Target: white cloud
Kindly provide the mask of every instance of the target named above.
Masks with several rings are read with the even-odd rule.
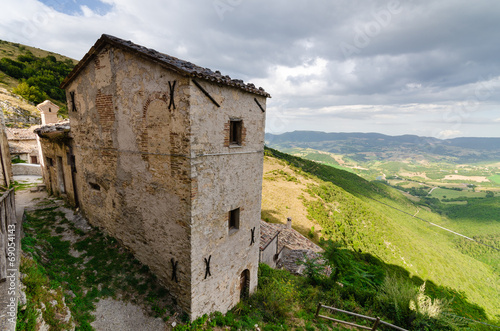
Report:
[[[446,139],[451,138],[459,137],[462,133],[461,131],[457,130],[445,130],[440,132],[439,133],[438,138]]]

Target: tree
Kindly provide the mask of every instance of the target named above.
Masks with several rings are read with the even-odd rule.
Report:
[[[26,82],[22,82],[15,88],[13,90],[14,93],[19,95],[31,102],[38,103],[40,103],[47,99],[48,99],[48,95],[35,86],[31,86]]]

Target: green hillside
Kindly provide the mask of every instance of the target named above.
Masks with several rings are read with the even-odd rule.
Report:
[[[470,301],[484,308],[490,318],[500,315],[500,275],[499,270],[500,254],[500,197],[479,200],[473,211],[466,213],[464,206],[458,205],[449,210],[449,216],[440,215],[423,206],[409,200],[398,191],[380,182],[369,182],[352,173],[282,153],[276,150],[268,149],[266,155],[285,161],[296,172],[304,171],[318,178],[317,184],[308,184],[307,195],[313,199],[302,198],[307,209],[307,216],[322,227],[321,236],[325,238],[343,242],[348,247],[356,251],[369,253],[378,257],[386,263],[401,266],[412,275],[464,293]],[[499,250],[494,249],[471,242],[431,225],[423,220],[435,223],[470,236],[483,234],[486,241]],[[488,226],[488,237],[480,230],[483,225]],[[419,219],[412,216],[418,212]],[[479,215],[474,219],[473,214]]]
[[[35,104],[42,102],[47,99],[50,99],[61,107],[60,113],[63,114],[66,112],[65,106],[66,102],[65,93],[59,86],[62,81],[69,73],[75,65],[77,61],[58,54],[19,44],[0,40],[0,87],[12,92]]]

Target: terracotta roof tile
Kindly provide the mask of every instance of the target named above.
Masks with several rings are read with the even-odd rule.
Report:
[[[6,133],[8,141],[9,140],[36,140],[36,135],[34,132],[34,130],[40,127],[39,125],[37,126],[33,126],[29,128],[24,129],[18,128],[6,128]]]

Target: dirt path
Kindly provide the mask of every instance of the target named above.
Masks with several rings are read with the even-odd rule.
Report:
[[[92,314],[97,319],[90,324],[97,331],[115,331],[117,330],[126,331],[148,330],[155,331],[171,330],[166,323],[160,318],[154,318],[146,315],[142,308],[129,302],[119,301],[108,298],[102,299],[96,304],[96,309]]]
[[[35,192],[31,192],[29,187],[27,189],[16,191],[15,195],[16,211],[16,217],[18,222],[21,222],[23,217],[24,209],[34,206],[39,200],[47,197],[48,195],[46,191]],[[41,183],[41,177],[37,176],[14,176],[14,180],[20,183],[27,184],[33,184],[33,185]]]

